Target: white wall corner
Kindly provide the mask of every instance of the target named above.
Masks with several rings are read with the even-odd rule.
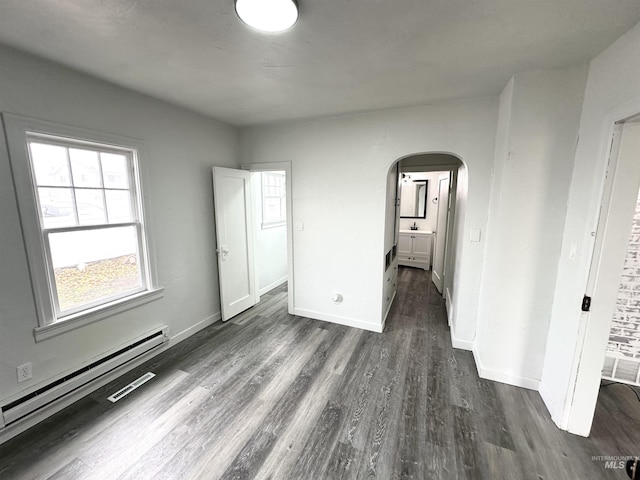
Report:
[[[471,340],[465,340],[457,338],[455,334],[454,328],[450,328],[451,341],[453,348],[465,350],[470,351],[474,351],[474,342]]]
[[[382,333],[384,326],[383,322],[378,324],[350,318],[327,314],[320,312],[293,307],[293,314],[304,317],[352,327],[374,332],[378,333]]]
[[[563,416],[558,414],[558,406],[553,397],[551,393],[544,382],[540,380],[538,390],[541,397],[547,409],[550,413],[552,419],[558,428],[565,430],[567,425],[563,426],[562,417]]]
[[[480,355],[475,345],[472,350],[478,373],[481,378],[519,387],[539,391],[540,380],[526,377],[522,377],[505,371],[487,368],[483,366]]]
[[[258,291],[258,295],[261,296],[276,288],[286,282],[288,278],[289,277],[285,275],[285,276],[277,280],[262,288]]]

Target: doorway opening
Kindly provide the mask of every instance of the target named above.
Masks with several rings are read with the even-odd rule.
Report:
[[[394,162],[389,171],[387,181],[387,208],[385,239],[385,252],[392,252],[392,258],[397,260],[398,267],[413,267],[431,271],[431,278],[438,291],[445,299],[450,326],[452,319],[454,288],[454,268],[461,218],[460,211],[466,196],[466,181],[459,185],[459,172],[465,172],[466,179],[466,167],[457,156],[445,153],[425,153],[406,156]]]
[[[400,217],[398,231],[398,265],[423,269],[432,272],[432,280],[440,294],[443,294],[444,280],[444,261],[446,248],[447,226],[449,211],[450,181],[453,175],[450,170],[440,171],[404,172],[400,165],[399,200]]]
[[[288,311],[293,313],[293,262],[291,216],[291,188],[290,184],[291,164],[284,163],[247,165],[240,169],[213,167],[213,192],[221,308],[221,318],[225,322],[260,302],[260,296],[278,288],[286,288]]]
[[[257,295],[256,302],[260,301],[260,297],[266,294],[277,292],[287,292],[288,313],[292,313],[294,300],[292,226],[291,164],[287,161],[278,163],[252,164],[242,165],[243,169],[248,170],[251,174],[253,231],[256,291]]]

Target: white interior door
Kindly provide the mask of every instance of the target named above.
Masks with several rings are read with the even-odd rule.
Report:
[[[449,208],[449,179],[450,175],[448,172],[438,176],[438,199],[437,220],[434,245],[432,268],[432,280],[439,292],[443,293],[444,277],[445,253],[448,214]]]
[[[246,171],[219,167],[213,167],[213,178],[214,207],[220,291],[222,320],[226,321],[257,303],[254,268],[253,247],[251,189],[250,172]]]
[[[633,218],[640,185],[640,123],[626,123],[617,129],[608,172],[607,190],[604,197],[586,294],[593,298],[590,312],[584,314],[581,326],[582,349],[578,351],[579,363],[576,369],[575,386],[569,399],[570,411],[567,428],[569,432],[587,436],[590,430],[597,401],[603,364],[619,287],[620,286]]]

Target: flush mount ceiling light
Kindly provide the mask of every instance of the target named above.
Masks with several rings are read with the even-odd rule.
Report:
[[[288,29],[294,25],[298,18],[298,6],[296,0],[235,0],[235,5],[236,11],[240,19],[249,26],[261,31],[271,33],[277,33]]]

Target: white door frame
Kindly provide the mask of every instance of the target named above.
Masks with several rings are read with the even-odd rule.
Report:
[[[593,311],[589,314],[582,314],[577,335],[566,398],[557,422],[559,427],[576,434],[586,436],[590,431],[596,406],[605,351],[602,347],[604,334],[608,340],[609,331],[603,332],[603,328],[599,328]],[[589,265],[586,281],[586,295],[593,296],[598,274],[597,266],[601,264],[602,254],[603,234],[606,228],[607,220],[603,214],[608,210],[615,179],[615,173],[606,174],[615,170],[618,157],[616,139],[620,139],[621,135],[615,135],[620,129],[619,123],[640,114],[640,98],[639,101],[630,102],[610,111],[604,123],[605,127],[603,143],[606,149],[601,155],[606,157],[601,186],[602,197],[597,230]],[[598,298],[594,298],[594,302],[598,302]]]
[[[287,250],[288,300],[288,313],[293,315],[294,305],[294,293],[295,289],[294,274],[294,247],[293,243],[292,188],[292,166],[291,162],[274,162],[272,163],[260,163],[242,164],[240,168],[253,172],[278,171],[285,171],[286,205]]]
[[[446,271],[446,257],[449,235],[448,227],[449,227],[451,188],[451,182],[452,172],[448,171],[440,174],[437,181],[437,194],[436,229],[434,237],[432,263],[432,281],[443,297],[445,297]],[[444,214],[444,225],[440,225],[441,209],[444,203],[440,193],[441,182],[447,180],[446,207],[446,211]],[[434,268],[436,264],[436,259],[440,259],[441,255],[442,267],[439,272]],[[437,250],[441,250],[439,256]]]
[[[450,178],[449,187],[449,210],[448,219],[446,227],[447,231],[446,235],[445,254],[445,265],[443,271],[443,283],[444,281],[443,294],[447,308],[448,323],[451,328],[451,317],[449,314],[452,304],[451,292],[452,286],[452,279],[446,266],[452,267],[452,263],[451,259],[452,253],[455,249],[453,242],[454,238],[457,238],[456,226],[457,206],[458,182],[458,169],[449,171]]]

